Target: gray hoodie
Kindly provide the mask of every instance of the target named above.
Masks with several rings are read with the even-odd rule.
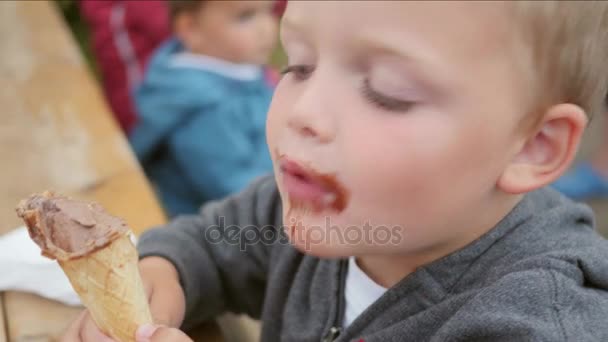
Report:
[[[187,301],[185,329],[226,311],[245,313],[263,321],[261,341],[366,341],[451,341],[608,341],[608,242],[595,233],[592,212],[588,207],[574,203],[548,188],[528,194],[494,229],[464,248],[420,268],[391,288],[345,329],[341,327],[344,308],[344,280],[348,263],[343,260],[322,259],[302,254],[288,243],[283,232],[280,198],[273,177],[258,180],[241,194],[203,206],[200,215],[177,218],[166,227],[150,230],[141,237],[138,247],[141,256],[161,256],[171,261],[177,268]]]

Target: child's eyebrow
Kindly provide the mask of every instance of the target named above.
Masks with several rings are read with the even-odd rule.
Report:
[[[403,60],[403,64],[415,81],[428,90],[433,93],[442,93],[446,90],[447,82],[446,76],[449,75],[444,65],[431,53],[427,53],[418,49],[408,48],[404,48],[403,44],[398,44],[402,40],[397,37],[388,35],[384,32],[376,32],[371,29],[369,31],[365,29],[358,33],[347,33],[354,35],[350,37],[351,42],[350,46],[360,52],[363,51],[367,55],[378,55],[393,56]],[[311,27],[307,27],[306,22],[295,16],[291,17],[286,15],[281,19],[281,39],[283,39],[285,33],[294,34],[301,37],[315,28]]]

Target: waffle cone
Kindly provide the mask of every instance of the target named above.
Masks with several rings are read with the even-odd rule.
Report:
[[[138,254],[127,233],[106,246],[82,257],[58,261],[64,272],[83,303],[87,308],[98,327],[107,335],[120,342],[134,342],[136,330],[140,324],[152,323],[152,319],[148,304],[147,298],[138,269]]]

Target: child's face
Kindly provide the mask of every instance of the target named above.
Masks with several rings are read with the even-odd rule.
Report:
[[[193,52],[209,55],[236,63],[243,63],[262,64],[266,63],[275,45],[277,37],[277,19],[272,12],[273,6],[272,1],[205,1],[195,15],[192,25],[188,26],[188,36],[186,46]]]
[[[502,3],[424,2],[397,1],[391,2],[291,1],[288,6],[281,27],[281,37],[291,67],[278,86],[269,112],[268,138],[284,208],[284,218],[291,241],[299,248],[313,254],[327,256],[427,252],[452,248],[494,226],[505,212],[496,200],[502,196],[496,186],[497,179],[524,142],[519,124],[527,111],[525,101],[526,83],[517,63],[520,57],[508,32],[506,8]],[[337,179],[338,185],[327,179]]]

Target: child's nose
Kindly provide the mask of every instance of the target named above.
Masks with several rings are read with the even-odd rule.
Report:
[[[331,142],[335,138],[337,130],[334,113],[332,111],[328,98],[331,93],[331,89],[323,89],[323,82],[319,82],[314,76],[308,80],[306,85],[299,97],[295,101],[290,111],[288,118],[288,126],[293,130],[301,137],[314,139],[321,143],[326,143]]]

